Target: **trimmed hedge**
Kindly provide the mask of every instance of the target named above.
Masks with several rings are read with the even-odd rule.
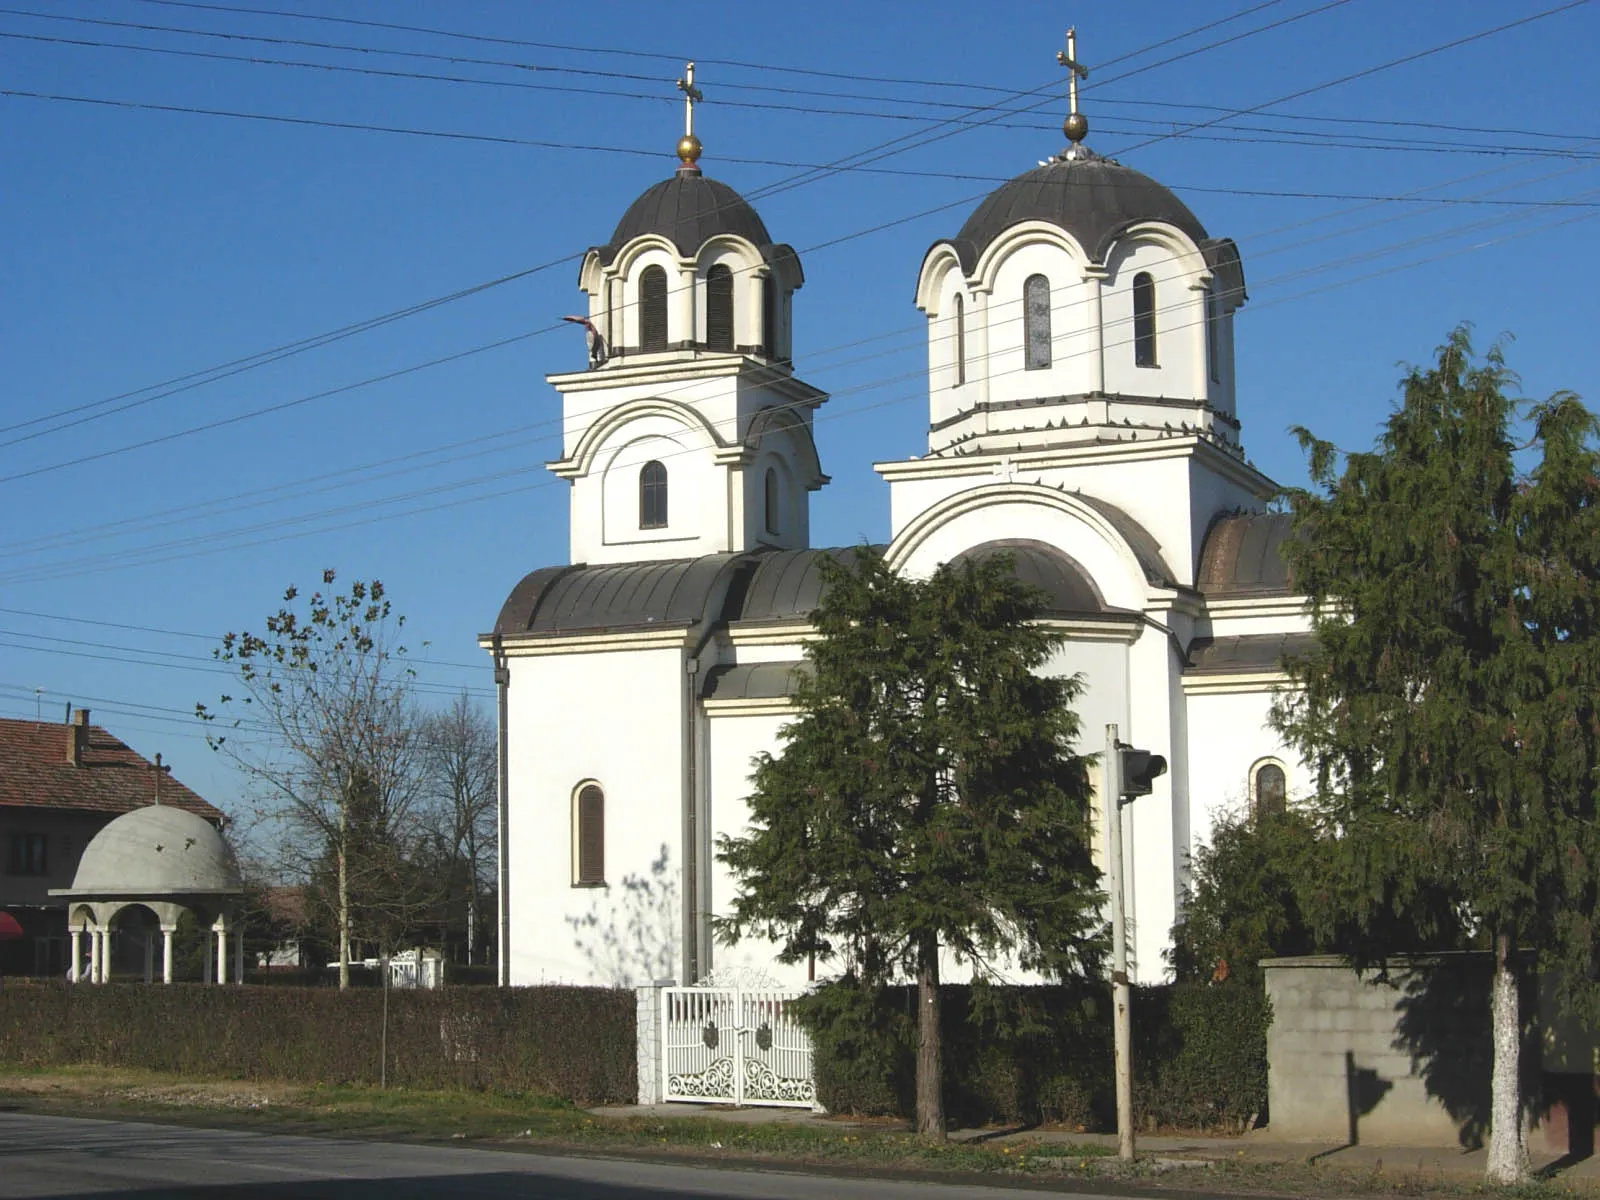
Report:
[[[1098,982],[1066,986],[1012,987],[944,986],[941,990],[946,1110],[962,1124],[1055,1122],[1091,1130],[1115,1127],[1110,988]],[[1183,984],[1134,989],[1135,1119],[1147,1127],[1238,1130],[1265,1115],[1267,1001],[1252,988]],[[915,988],[893,987],[870,991],[847,983],[825,986],[798,1006],[799,1016],[812,1032],[819,1099],[831,1112],[910,1116],[914,1110],[916,1042]]]
[[[35,986],[7,986],[0,994],[0,1062],[25,1069],[83,1064],[314,1084],[378,1083],[385,993],[380,989],[129,984],[73,985],[54,981]],[[636,1098],[635,999],[632,991],[581,987],[471,988],[388,992],[387,1049],[389,1084],[422,1089],[470,1089],[554,1096],[582,1104],[631,1103]]]

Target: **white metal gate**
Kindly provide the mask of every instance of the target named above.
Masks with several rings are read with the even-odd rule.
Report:
[[[783,989],[699,986],[663,988],[662,1038],[666,1100],[760,1106],[816,1107],[810,1038],[793,1017],[789,1004],[804,993]]]

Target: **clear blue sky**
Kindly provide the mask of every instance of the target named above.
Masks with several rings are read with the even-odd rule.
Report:
[[[1600,6],[1590,3],[1331,88],[1317,86],[1556,6],[1459,0],[1277,0],[1233,21],[1253,0],[1100,4],[813,3],[808,5],[254,0],[277,14],[135,0],[23,0],[0,18],[0,89],[504,139],[499,143],[0,95],[0,395],[0,512],[0,715],[59,718],[70,697],[148,756],[162,750],[185,781],[227,807],[241,783],[210,754],[188,712],[227,686],[204,661],[218,634],[261,622],[287,583],[313,584],[324,567],[387,582],[430,688],[489,690],[489,668],[474,643],[518,577],[566,557],[566,488],[542,469],[556,453],[557,398],[542,377],[583,364],[582,335],[568,328],[200,433],[182,432],[537,330],[582,307],[575,260],[380,329],[165,398],[139,389],[577,253],[604,239],[633,196],[669,173],[682,114],[672,85],[686,56],[698,59],[706,171],[748,194],[820,164],[923,130],[928,144],[757,200],[771,232],[801,250],[808,282],[796,301],[796,371],[837,397],[821,411],[816,438],[833,483],[814,498],[812,530],[819,545],[887,536],[887,493],[869,464],[924,449],[923,322],[911,299],[922,251],[956,229],[983,192],[1060,149],[1062,25],[1078,20],[1092,147],[1162,179],[1218,234],[1239,242],[1252,295],[1237,327],[1245,446],[1256,464],[1285,483],[1304,477],[1287,426],[1301,422],[1347,446],[1367,444],[1392,401],[1401,361],[1423,361],[1457,321],[1473,321],[1483,342],[1506,330],[1528,393],[1596,392],[1593,282],[1600,274],[1600,95],[1590,56],[1600,41]],[[1039,110],[960,131],[933,123],[1048,84]],[[197,53],[498,81],[494,86],[198,57]],[[432,27],[420,33],[304,19],[308,14]],[[1187,127],[1311,88],[1310,94],[1186,133]],[[1340,199],[1416,195],[1498,205]],[[1214,21],[1215,27],[1152,51],[1149,46]],[[104,43],[185,50],[184,56],[114,48]]]

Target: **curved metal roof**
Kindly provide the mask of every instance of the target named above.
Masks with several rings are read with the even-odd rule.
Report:
[[[235,893],[243,888],[235,856],[216,828],[201,816],[169,805],[154,804],[116,817],[93,836],[82,853],[69,895],[148,896],[193,893]]]
[[[1167,188],[1140,172],[1100,156],[1054,159],[1003,184],[980,203],[952,242],[968,271],[995,239],[1013,226],[1032,219],[1052,223],[1074,237],[1093,261],[1101,261],[1114,238],[1132,224],[1154,220],[1178,227],[1198,244],[1208,239],[1204,227],[1182,201]]]
[[[1287,595],[1292,593],[1293,583],[1282,550],[1284,543],[1293,538],[1292,515],[1287,513],[1256,512],[1229,514],[1215,520],[1208,531],[1202,547],[1196,585],[1201,592],[1209,596],[1250,595]]]
[[[814,668],[807,659],[719,666],[712,669],[707,675],[702,694],[706,700],[771,699],[783,698],[793,694],[801,677],[811,674]]]
[[[819,606],[823,588],[823,581],[820,565],[823,559],[831,559],[847,566],[853,562],[860,547],[843,547],[772,552],[762,555],[752,577],[737,619],[754,622],[773,622],[805,619]],[[881,554],[887,547],[873,545],[871,549]]]
[[[630,205],[616,227],[608,244],[596,249],[603,263],[610,263],[625,244],[647,233],[667,237],[684,257],[691,258],[714,236],[728,234],[739,236],[759,248],[769,246],[772,240],[758,212],[730,186],[706,177],[697,170],[682,170],[648,189]]]
[[[707,618],[722,616],[723,601],[738,591],[733,585],[752,567],[747,555],[725,553],[693,558],[629,564],[543,568],[526,576],[512,591],[498,617],[494,632],[502,636],[620,631],[655,627],[688,626]]]
[[[1002,554],[1011,556],[1013,573],[1017,579],[1042,591],[1051,599],[1046,611],[1051,615],[1100,615],[1109,611],[1103,598],[1087,572],[1073,559],[1057,548],[1041,542],[1025,539],[1002,539],[981,544],[964,551],[951,560],[952,565],[981,561]]]

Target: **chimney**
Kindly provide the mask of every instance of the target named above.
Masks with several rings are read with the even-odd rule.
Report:
[[[73,724],[69,727],[69,739],[67,759],[70,764],[76,767],[84,767],[84,751],[88,743],[89,721],[89,709],[76,709],[73,714],[74,718]]]

